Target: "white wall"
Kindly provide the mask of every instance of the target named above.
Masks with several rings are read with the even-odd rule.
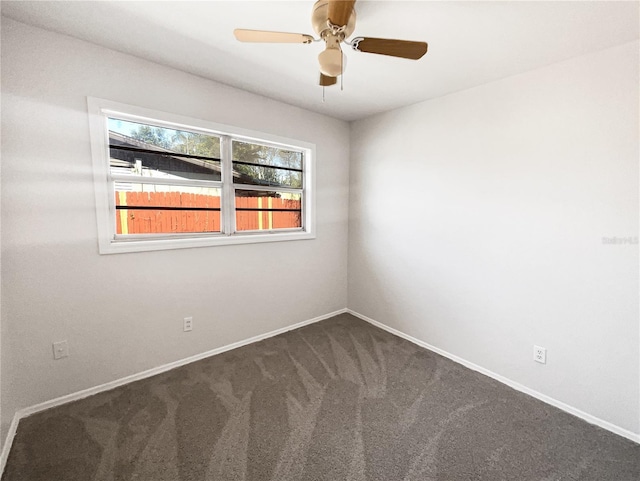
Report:
[[[3,19],[2,28],[2,376],[3,436],[15,410],[344,308],[346,304],[349,133],[348,124],[74,39]],[[86,100],[88,95],[259,131],[317,144],[317,238],[313,240],[100,256],[98,252]],[[67,338],[71,357],[53,362],[51,342]],[[182,317],[194,316],[194,332],[182,333]]]
[[[638,236],[638,101],[638,42],[634,42],[353,123],[351,141],[349,259],[349,308],[457,356],[627,430],[640,433],[640,380],[638,300],[638,245],[603,245],[602,238]],[[531,358],[534,343],[548,348],[548,365],[535,364]]]

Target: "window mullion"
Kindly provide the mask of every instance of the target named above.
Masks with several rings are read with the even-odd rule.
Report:
[[[224,221],[224,235],[232,235],[235,231],[235,197],[233,183],[232,145],[232,140],[230,136],[221,136],[221,143],[222,183],[222,213]]]

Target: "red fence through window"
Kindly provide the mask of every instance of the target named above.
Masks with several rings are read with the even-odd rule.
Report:
[[[128,206],[127,210],[119,207],[116,211],[116,234],[183,233],[221,232],[221,210],[181,210],[190,208],[201,209],[220,209],[220,197],[208,195],[176,192],[133,192],[115,191],[116,206]],[[265,230],[301,227],[301,201],[269,197],[236,197],[236,208],[251,209],[276,209],[263,211],[241,210],[236,212],[236,227],[237,231],[250,230]],[[168,209],[149,209],[148,207],[167,207]],[[278,211],[277,209],[293,210],[290,212]],[[136,206],[145,207],[145,209],[136,209]]]

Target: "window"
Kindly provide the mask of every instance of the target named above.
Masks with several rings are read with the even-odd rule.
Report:
[[[89,107],[100,253],[111,253],[231,244],[279,241],[313,238],[313,145],[212,123],[120,104],[104,100],[88,98]]]

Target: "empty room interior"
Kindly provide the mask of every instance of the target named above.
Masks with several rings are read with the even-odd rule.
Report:
[[[431,481],[557,481],[561,480],[634,481],[640,479],[640,295],[639,291],[640,1],[101,1],[1,1],[0,390],[0,472],[2,481]]]

